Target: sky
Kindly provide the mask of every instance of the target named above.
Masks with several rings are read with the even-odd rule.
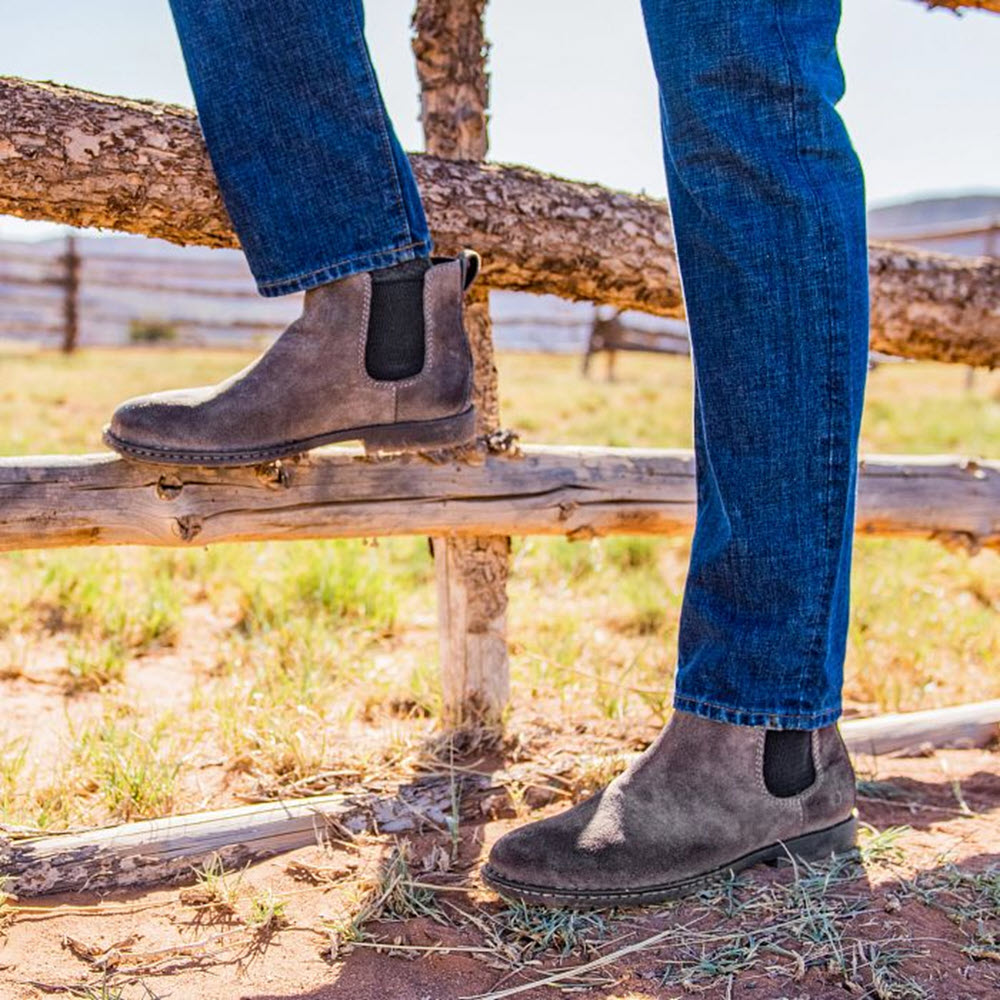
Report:
[[[528,164],[561,175],[662,197],[664,192],[655,85],[637,0],[492,0],[486,29],[492,43],[491,160]],[[840,107],[865,166],[869,203],[880,204],[929,194],[1000,190],[1000,15],[971,11],[960,18],[944,9],[929,11],[914,0],[845,0],[839,47],[847,79],[847,94]],[[1,0],[0,74],[57,81],[103,92],[194,105],[166,0]],[[409,47],[410,0],[367,0],[367,33],[386,102],[405,148],[421,149],[416,79]],[[0,236],[33,237],[51,234],[47,226],[0,217]]]

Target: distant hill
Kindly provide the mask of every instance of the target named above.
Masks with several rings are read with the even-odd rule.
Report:
[[[925,226],[959,223],[990,217],[1000,219],[1000,194],[972,194],[963,196],[925,198],[875,207],[869,210],[868,217],[870,231],[879,238],[888,238],[893,232]]]
[[[983,194],[926,198],[872,208],[868,214],[869,235],[873,238],[967,256],[994,255],[1000,253],[1000,194]],[[992,226],[994,231],[951,236],[948,231],[988,229]]]

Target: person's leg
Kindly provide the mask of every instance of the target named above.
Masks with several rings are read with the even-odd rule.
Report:
[[[227,209],[262,295],[274,295],[303,290],[342,277],[431,254],[431,241],[413,174],[385,110],[364,38],[362,0],[323,3],[319,0],[272,0],[266,4],[234,0],[170,0],[204,134]]]
[[[362,1],[277,0],[251,4],[240,0],[170,0],[206,140],[223,198],[262,295],[307,291],[303,316],[253,368],[219,386],[140,398],[120,406],[106,432],[106,442],[131,458],[192,464],[245,464],[282,457],[328,441],[360,438],[371,448],[413,448],[457,443],[472,436],[471,361],[461,322],[461,296],[477,267],[472,258],[431,263],[431,239],[410,164],[388,119],[364,39]]]
[[[708,874],[794,853],[813,858],[853,844],[853,773],[836,729],[846,633],[858,435],[867,362],[868,326],[867,260],[862,172],[835,106],[844,88],[835,46],[840,0],[643,0],[648,35],[660,89],[668,187],[693,348],[698,516],[681,619],[674,717],[657,743],[610,788],[567,813],[508,835],[495,846],[485,877],[503,892],[548,903],[641,903],[697,889]]]
[[[676,707],[723,722],[788,729],[814,729],[838,718],[846,631],[859,428],[868,356],[868,300],[864,194],[861,168],[834,105],[844,89],[834,45],[840,0],[756,0],[739,4],[646,0],[650,41],[661,86],[668,186],[693,347],[699,510],[680,628]]]

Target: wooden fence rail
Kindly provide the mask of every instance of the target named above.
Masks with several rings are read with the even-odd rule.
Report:
[[[610,534],[668,534],[691,531],[695,511],[694,460],[686,451],[532,446],[513,454],[481,454],[437,460],[423,456],[370,457],[348,449],[321,449],[296,462],[230,470],[172,468],[133,463],[107,455],[0,459],[0,551],[30,548],[122,544],[181,546],[240,541],[419,534],[451,536],[550,534],[579,539]],[[946,456],[871,457],[862,461],[857,526],[858,532],[926,537],[977,547],[1000,548],[1000,462],[977,463]]]
[[[235,243],[194,114],[185,108],[109,97],[51,84],[0,77],[0,212],[85,226],[99,226],[156,236],[180,243],[233,247]],[[560,179],[526,168],[414,155],[412,159],[436,242],[446,251],[468,243],[484,254],[484,280],[490,287],[549,293],[665,315],[679,315],[683,304],[666,203]],[[1000,365],[1000,260],[971,260],[874,243],[869,257],[872,292],[872,348],[891,354],[988,366]]]
[[[930,8],[949,8],[959,12],[965,9],[989,11],[1000,14],[1000,0],[918,0]]]

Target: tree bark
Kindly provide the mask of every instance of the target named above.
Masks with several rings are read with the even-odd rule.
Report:
[[[612,534],[673,534],[690,532],[695,514],[694,460],[687,451],[526,446],[517,458],[489,454],[479,463],[419,456],[368,458],[348,449],[319,449],[297,462],[233,470],[156,467],[103,455],[0,459],[0,550],[95,545],[199,546],[224,542],[415,534],[465,537],[547,534],[582,539]],[[974,463],[948,456],[868,457],[862,460],[857,532],[934,538],[949,543],[1000,548],[1000,463]],[[470,545],[465,572],[490,583],[491,562]],[[468,605],[480,626],[500,614],[495,605]]]
[[[220,246],[236,246],[194,115],[184,108],[103,96],[50,84],[0,77],[0,213],[143,233],[176,242]],[[668,213],[664,202],[551,177],[527,168],[482,164],[415,155],[413,161],[436,241],[443,248],[471,245],[484,254],[484,284],[490,287],[548,293],[664,315],[681,315],[682,301]],[[1000,259],[970,260],[877,243],[871,246],[872,347],[890,354],[987,366],[1000,365]]]
[[[68,235],[65,242],[65,252],[62,258],[64,272],[62,284],[63,292],[63,327],[62,350],[68,355],[76,350],[78,342],[78,321],[80,257],[77,251],[75,235]]]
[[[418,0],[411,23],[414,31],[412,46],[421,88],[421,118],[428,152],[443,159],[478,161],[485,159],[488,151],[488,130],[489,78],[486,68],[489,46],[482,30],[487,0]]]
[[[468,538],[438,536],[432,540],[437,586],[444,723],[498,725],[509,698],[509,660],[506,637],[507,581],[509,566],[509,538],[502,536],[488,535]],[[417,0],[413,18],[413,48],[421,91],[421,115],[428,153],[443,160],[482,161],[488,150],[487,110],[489,101],[489,78],[485,67],[489,48],[484,32],[485,0]],[[479,435],[486,438],[500,428],[499,393],[494,359],[488,289],[482,284],[469,292],[466,303],[465,322],[475,363],[475,396]],[[453,253],[465,242],[434,233],[439,252]]]
[[[938,8],[948,8],[960,13],[965,9],[974,9],[992,12],[1000,13],[1000,0],[918,0],[931,9]]]

